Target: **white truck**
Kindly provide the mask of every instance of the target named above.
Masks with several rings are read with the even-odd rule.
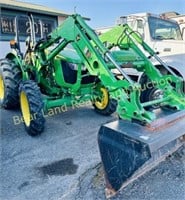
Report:
[[[116,22],[117,25],[127,23],[133,30],[138,32],[143,38],[146,43],[153,49],[157,52],[159,52],[159,55],[162,56],[177,54],[184,54],[185,52],[185,41],[183,41],[183,39],[179,24],[176,21],[168,19],[164,19],[164,17],[160,17],[159,15],[155,15],[150,13],[136,13],[138,14],[133,14],[126,16],[122,16],[117,19]],[[106,28],[101,28],[97,29],[97,32],[101,32],[102,33],[110,29],[112,27],[104,27]]]
[[[175,21],[174,20],[166,19],[161,15],[161,16],[148,13],[140,13],[131,15],[128,16],[124,16],[120,17],[117,21],[117,25],[118,24],[128,23],[132,29],[136,31],[141,34],[145,42],[152,48],[153,48],[157,53],[158,51],[160,56],[164,56],[168,55],[185,53],[185,41],[183,41],[183,39],[179,24]]]
[[[179,24],[183,38],[184,42],[185,40],[185,14],[180,14],[176,12],[165,12],[167,13],[162,13],[161,16],[166,19],[170,19],[175,21]]]
[[[179,24],[173,20],[166,19],[162,16],[152,14],[148,13],[141,13],[137,14],[133,14],[128,16],[123,16],[116,20],[116,25],[123,24],[128,24],[132,29],[140,34],[148,45],[157,52],[159,57],[177,74],[181,76],[185,81],[185,42],[183,39]],[[143,82],[142,81],[143,74],[137,72],[133,70],[128,69],[127,72],[130,76],[137,76],[139,82]],[[105,32],[111,29],[113,27],[105,27],[96,29],[97,33],[100,34]],[[158,70],[163,70],[161,66],[156,62],[152,62],[160,69]],[[185,83],[184,85],[184,92],[185,90]],[[156,92],[156,97],[158,94]]]

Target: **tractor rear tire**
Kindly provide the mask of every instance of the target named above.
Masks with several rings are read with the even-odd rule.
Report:
[[[20,102],[21,110],[25,126],[26,130],[29,135],[34,136],[40,135],[43,131],[44,130],[45,120],[43,112],[44,107],[44,103],[43,103],[41,94],[40,90],[38,86],[34,81],[30,80],[29,80],[21,83],[19,88]]]
[[[107,116],[112,114],[116,111],[117,105],[117,101],[114,99],[110,98],[109,94],[106,88],[103,87],[101,88],[100,89],[102,93],[102,98],[100,99],[96,99],[93,103],[94,108],[96,112],[102,115],[106,115]]]
[[[19,105],[19,101],[18,90],[19,86],[22,76],[21,70],[19,66],[14,63],[14,62],[7,59],[2,59],[0,62],[0,105],[6,109],[8,109],[17,108]]]

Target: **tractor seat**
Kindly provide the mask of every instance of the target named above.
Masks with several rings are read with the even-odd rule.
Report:
[[[77,81],[77,70],[76,70],[74,65],[71,63],[67,62],[63,60],[62,59],[61,63],[63,74],[65,82],[72,84],[75,84]],[[87,71],[85,70],[83,71],[82,72],[82,79],[81,84],[87,84],[92,83],[96,81],[96,76],[87,75]]]
[[[77,79],[77,70],[74,69],[74,65],[65,61],[61,61],[61,64],[64,78],[65,82],[72,84],[76,83]]]

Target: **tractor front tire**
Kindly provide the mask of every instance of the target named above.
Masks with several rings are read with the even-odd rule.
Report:
[[[21,83],[19,89],[20,101],[21,111],[25,126],[27,133],[32,136],[36,136],[41,134],[43,132],[45,123],[45,119],[43,113],[44,105],[42,100],[42,96],[40,90],[38,86],[34,81],[29,80]]]
[[[18,90],[19,86],[22,76],[21,70],[19,66],[12,61],[11,61],[7,59],[2,59],[0,62],[0,105],[6,109],[8,109],[17,108],[19,105],[19,101]]]
[[[117,105],[117,101],[114,99],[110,98],[109,94],[107,89],[103,87],[100,88],[101,93],[101,97],[98,97],[93,103],[94,108],[96,112],[102,115],[108,115],[106,116],[110,115],[116,111]]]

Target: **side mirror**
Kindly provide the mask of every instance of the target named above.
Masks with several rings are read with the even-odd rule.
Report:
[[[184,41],[185,39],[185,27],[183,28],[182,29],[182,37]]]

